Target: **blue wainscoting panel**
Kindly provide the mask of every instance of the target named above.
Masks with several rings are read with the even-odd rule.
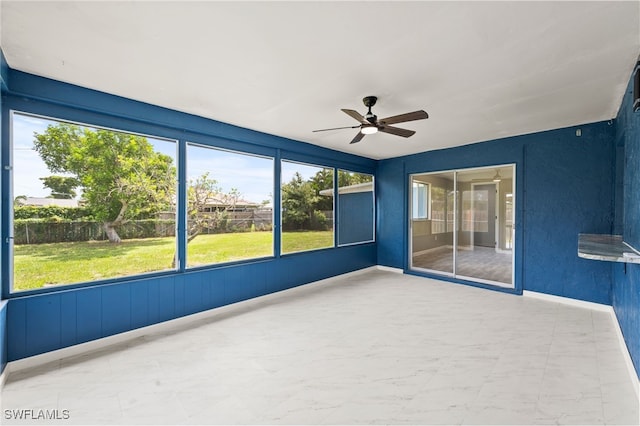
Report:
[[[248,281],[248,277],[245,276],[244,268],[234,268],[232,267],[223,269],[224,275],[224,285],[225,297],[224,302],[227,304],[235,303],[248,298],[246,294],[249,294],[248,287],[251,285]]]
[[[158,290],[158,295],[157,300],[158,306],[158,314],[157,321],[165,321],[173,319],[177,317],[175,310],[175,292],[174,277],[163,277],[154,281],[154,288]]]
[[[146,281],[136,281],[130,285],[131,293],[131,303],[130,307],[131,313],[131,328],[133,329],[143,327],[151,324],[149,309],[149,292],[148,288],[150,283]]]
[[[60,320],[61,346],[69,346],[74,344],[78,341],[77,330],[77,324],[78,320],[77,315],[77,292],[62,292],[60,295],[61,318]]]
[[[8,356],[7,355],[7,301],[0,301],[0,374],[3,372],[6,365]]]
[[[185,292],[184,275],[179,275],[174,277],[174,305],[175,313],[177,317],[185,315]]]
[[[98,338],[103,337],[102,330],[102,292],[100,287],[94,287],[75,291],[76,295],[76,307],[77,323],[76,325],[77,343],[81,343],[93,340]],[[33,299],[41,298],[45,299],[49,298],[41,296],[32,296]],[[51,317],[50,320],[55,322],[55,318]]]
[[[215,285],[209,280],[208,274],[204,273],[190,273],[184,276],[184,314],[191,314],[204,310],[210,302],[210,293],[211,287]],[[222,299],[218,302],[222,304]]]
[[[224,280],[225,273],[223,269],[215,269],[199,275],[202,282],[202,296],[203,298],[199,310],[210,309],[226,305],[226,284]],[[188,284],[190,281],[188,278],[187,280]]]
[[[61,347],[61,326],[60,322],[61,312],[61,299],[60,294],[55,294],[50,297],[44,298],[34,298],[30,299],[26,306],[26,337],[28,348],[39,353],[54,350]]]
[[[102,293],[102,333],[108,335],[116,334],[122,332],[127,331],[131,329],[131,284],[126,285],[109,285],[101,287]]]
[[[10,361],[23,358],[29,356],[27,341],[27,334],[26,330],[27,314],[26,316],[28,302],[26,297],[23,299],[13,299],[8,302],[6,310],[7,314],[7,360]]]
[[[7,359],[11,361],[89,341],[248,299],[371,266],[376,264],[376,244],[365,244],[332,249],[294,254],[279,259],[190,271],[183,274],[144,278],[99,286],[82,288],[11,299],[8,303],[7,314],[7,332],[8,346]]]

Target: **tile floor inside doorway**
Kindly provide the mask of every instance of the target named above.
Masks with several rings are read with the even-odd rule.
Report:
[[[1,396],[2,413],[7,409],[69,409],[70,419],[55,424],[522,424],[638,424],[638,402],[608,313],[384,271],[370,271],[324,284],[306,286],[165,332],[147,336],[87,354],[10,375]]]
[[[499,283],[512,284],[512,256],[511,252],[496,252],[494,248],[481,247],[477,246],[471,250],[467,249],[459,249],[457,253],[456,274],[460,276],[469,277],[498,282]],[[453,273],[453,251],[452,247],[444,247],[428,253],[413,256],[412,263],[412,267],[444,272],[449,273]]]

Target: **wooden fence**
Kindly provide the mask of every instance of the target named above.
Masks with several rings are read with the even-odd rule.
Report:
[[[15,219],[14,224],[14,244],[33,244],[101,240],[107,239],[101,223],[93,221],[72,221],[68,222],[52,221],[36,221]],[[270,231],[272,227],[272,215],[270,211],[250,211],[246,212],[229,212],[226,218],[217,227],[204,229],[203,233],[208,234],[255,231]],[[117,228],[118,235],[123,239],[144,238],[155,238],[175,236],[176,227],[174,218],[167,219],[154,219],[131,221]]]

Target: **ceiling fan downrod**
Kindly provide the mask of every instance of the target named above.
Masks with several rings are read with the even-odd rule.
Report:
[[[377,97],[375,96],[368,96],[362,99],[364,104],[368,109],[368,111],[366,115],[365,114],[365,119],[369,122],[374,125],[376,125],[377,117],[377,116],[372,113],[371,108],[375,105],[377,101]]]

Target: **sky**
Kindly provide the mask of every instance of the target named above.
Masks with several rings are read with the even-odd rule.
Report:
[[[244,200],[259,203],[271,199],[273,191],[274,159],[243,154],[206,147],[194,144],[187,144],[187,179],[193,179],[209,171],[209,177],[217,180],[219,185],[225,193],[234,188],[238,190]],[[48,125],[55,125],[56,121],[39,117],[14,113],[12,127],[13,155],[13,197],[21,195],[32,197],[46,197],[50,195],[50,190],[44,187],[38,178],[52,175],[38,154],[33,148],[34,132],[43,133]],[[283,161],[282,166],[282,182],[288,182],[297,171],[306,179],[315,175],[322,167]],[[153,146],[155,151],[168,155],[173,158],[176,165],[176,142],[146,137]]]
[[[274,159],[254,156],[204,147],[200,145],[187,144],[187,180],[192,180],[208,172],[210,178],[214,178],[225,193],[234,188],[238,190],[242,199],[256,203],[268,200],[270,204],[273,190]]]

